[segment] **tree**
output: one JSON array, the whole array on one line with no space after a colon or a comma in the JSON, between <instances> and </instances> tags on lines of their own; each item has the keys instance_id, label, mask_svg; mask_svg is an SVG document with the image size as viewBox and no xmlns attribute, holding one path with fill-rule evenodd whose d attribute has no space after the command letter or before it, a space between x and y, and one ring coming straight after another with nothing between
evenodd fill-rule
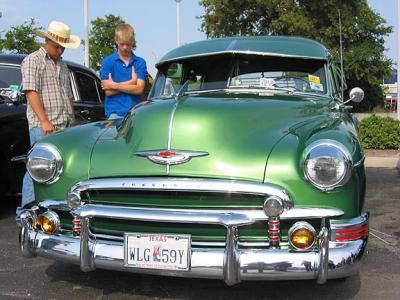
<instances>
[{"instance_id":1,"label":"tree","mask_svg":"<svg viewBox=\"0 0 400 300\"><path fill-rule=\"evenodd\" d=\"M392 61L384 56L384 37L393 31L392 27L386 25L385 20L369 7L366 0L355 0L351 1L339 0L250 0L246 1L236 0L201 0L200 4L205 8L205 14L201 16L202 22L201 28L208 37L218 37L240 35L295 35L308 37L319 41L329 48L335 60L339 61L340 56L339 47L340 36L339 21L339 8L341 13L342 29L344 70L348 87L358 86L364 89L366 96L366 100L353 106L356 111L370 110L375 106L383 104L383 91L381 85L382 79L390 76Z\"/></svg>"},{"instance_id":2,"label":"tree","mask_svg":"<svg viewBox=\"0 0 400 300\"><path fill-rule=\"evenodd\" d=\"M125 22L120 16L116 16L112 14L108 14L103 18L97 18L91 22L92 26L89 37L90 51L90 66L94 69L98 70L100 66L102 59L113 52L115 48L114 36L115 34L115 29L117 25Z\"/></svg>"},{"instance_id":3,"label":"tree","mask_svg":"<svg viewBox=\"0 0 400 300\"><path fill-rule=\"evenodd\" d=\"M22 25L16 26L12 26L10 30L5 33L5 38L0 40L0 51L7 50L12 53L28 54L40 48L40 44L36 40L34 30L42 30L43 28L37 26L36 20L32 18L28 21L25 21Z\"/></svg>"}]
</instances>

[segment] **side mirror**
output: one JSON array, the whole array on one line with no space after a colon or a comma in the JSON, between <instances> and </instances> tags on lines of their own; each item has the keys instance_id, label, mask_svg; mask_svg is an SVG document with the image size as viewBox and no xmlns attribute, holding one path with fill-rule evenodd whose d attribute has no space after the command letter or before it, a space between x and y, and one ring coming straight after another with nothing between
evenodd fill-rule
<instances>
[{"instance_id":1,"label":"side mirror","mask_svg":"<svg viewBox=\"0 0 400 300\"><path fill-rule=\"evenodd\" d=\"M350 94L350 99L345 102L346 103L350 101L352 101L356 103L360 103L364 98L364 92L361 88L357 87L356 87L351 90L349 96Z\"/></svg>"}]
</instances>

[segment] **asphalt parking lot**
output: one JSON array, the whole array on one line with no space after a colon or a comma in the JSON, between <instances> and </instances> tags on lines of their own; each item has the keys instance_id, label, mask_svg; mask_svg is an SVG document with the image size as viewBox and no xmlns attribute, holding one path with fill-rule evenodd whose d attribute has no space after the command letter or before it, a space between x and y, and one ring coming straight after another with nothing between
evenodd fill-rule
<instances>
[{"instance_id":1,"label":"asphalt parking lot","mask_svg":"<svg viewBox=\"0 0 400 300\"><path fill-rule=\"evenodd\" d=\"M358 275L342 280L328 281L324 286L308 281L284 282L245 282L232 287L226 286L222 281L170 278L100 270L88 273L81 272L78 266L47 260L43 258L29 259L23 258L18 249L18 230L13 220L17 199L8 199L2 205L0 216L0 299L206 299L317 299L398 299L400 292L400 176L393 162L377 167L373 164L379 162L379 156L376 160L367 159L367 190L366 209L371 212L369 244Z\"/></svg>"}]
</instances>

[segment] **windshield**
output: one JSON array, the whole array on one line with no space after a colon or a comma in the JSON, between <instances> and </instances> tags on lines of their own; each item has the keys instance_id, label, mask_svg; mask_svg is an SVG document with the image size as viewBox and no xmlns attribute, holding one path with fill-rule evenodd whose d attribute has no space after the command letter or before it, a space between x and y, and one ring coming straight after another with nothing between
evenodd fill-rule
<instances>
[{"instance_id":1,"label":"windshield","mask_svg":"<svg viewBox=\"0 0 400 300\"><path fill-rule=\"evenodd\" d=\"M277 57L254 55L213 55L215 56L198 57L194 59L187 59L181 62L175 62L161 66L150 97L169 97L177 94L182 88L184 93L198 93L215 91L253 93L259 93L260 90L270 90L278 92L294 93L298 92L322 95L327 93L327 88L325 66L326 62L321 60L284 57Z\"/></svg>"},{"instance_id":2,"label":"windshield","mask_svg":"<svg viewBox=\"0 0 400 300\"><path fill-rule=\"evenodd\" d=\"M20 86L22 79L22 77L21 72L19 67L6 65L0 65L0 88L3 89L8 89L17 90Z\"/></svg>"}]
</instances>

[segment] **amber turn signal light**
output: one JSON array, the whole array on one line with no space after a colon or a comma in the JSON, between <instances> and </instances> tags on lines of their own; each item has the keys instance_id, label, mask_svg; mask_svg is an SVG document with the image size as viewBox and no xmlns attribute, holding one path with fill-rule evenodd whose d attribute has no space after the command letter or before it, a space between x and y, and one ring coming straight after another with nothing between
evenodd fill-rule
<instances>
[{"instance_id":1,"label":"amber turn signal light","mask_svg":"<svg viewBox=\"0 0 400 300\"><path fill-rule=\"evenodd\" d=\"M315 230L309 223L305 222L297 222L290 228L289 233L289 242L291 246L297 250L307 250L311 248L314 244L315 242Z\"/></svg>"},{"instance_id":2,"label":"amber turn signal light","mask_svg":"<svg viewBox=\"0 0 400 300\"><path fill-rule=\"evenodd\" d=\"M37 223L40 227L45 233L50 234L54 233L59 227L60 225L60 221L59 217L55 212L51 211L47 211L40 215L39 215L37 219Z\"/></svg>"}]
</instances>

